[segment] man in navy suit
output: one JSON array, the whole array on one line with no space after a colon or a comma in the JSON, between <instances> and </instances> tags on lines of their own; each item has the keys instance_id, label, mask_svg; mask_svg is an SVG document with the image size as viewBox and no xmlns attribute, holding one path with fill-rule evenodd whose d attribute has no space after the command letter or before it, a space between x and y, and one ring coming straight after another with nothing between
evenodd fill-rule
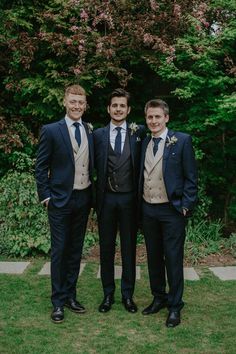
<instances>
[{"instance_id":1,"label":"man in navy suit","mask_svg":"<svg viewBox=\"0 0 236 354\"><path fill-rule=\"evenodd\" d=\"M117 89L111 93L107 109L111 119L109 124L104 128L97 129L94 134L95 167L97 171L96 202L98 221L100 245L101 278L104 292L104 298L99 307L99 312L108 312L114 302L115 283L114 278L114 268L115 246L117 232L119 227L121 248L122 264L122 272L121 287L122 301L126 310L131 313L137 312L137 307L133 300L134 287L135 283L135 274L137 219L136 209L137 201L137 191L140 160L141 141L145 133L144 127L140 126L135 123L127 124L126 119L130 111L129 100L129 93L122 89Z\"/></svg>"},{"instance_id":2,"label":"man in navy suit","mask_svg":"<svg viewBox=\"0 0 236 354\"><path fill-rule=\"evenodd\" d=\"M93 164L93 140L90 126L82 121L82 116L86 109L86 92L80 85L71 85L65 90L64 103L66 111L66 117L57 122L43 126L40 138L36 167L36 179L39 198L47 209L51 234L51 274L52 292L51 299L53 306L51 318L54 323L61 323L64 319L64 306L77 313L85 313L85 308L76 299L76 286L80 268L81 257L87 222L91 206L91 179Z\"/></svg>"},{"instance_id":3,"label":"man in navy suit","mask_svg":"<svg viewBox=\"0 0 236 354\"><path fill-rule=\"evenodd\" d=\"M180 322L180 312L184 304L182 299L184 283L183 272L183 259L185 235L186 217L191 214L197 199L197 170L191 138L188 134L168 130L166 124L169 120L169 109L167 103L158 99L147 102L145 108L146 123L152 135L143 140L141 159L141 167L139 189L139 194L142 199L142 224L146 245L151 292L154 298L151 304L142 311L143 315L153 314L166 307L170 310L166 322L166 327L176 327ZM167 295L166 288L166 272L169 290Z\"/></svg>"}]
</instances>

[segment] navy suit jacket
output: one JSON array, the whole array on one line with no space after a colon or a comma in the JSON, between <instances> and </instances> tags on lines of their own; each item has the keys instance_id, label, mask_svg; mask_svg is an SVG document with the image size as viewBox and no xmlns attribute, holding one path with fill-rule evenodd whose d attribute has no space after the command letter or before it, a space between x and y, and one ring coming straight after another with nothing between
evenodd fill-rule
<instances>
[{"instance_id":1,"label":"navy suit jacket","mask_svg":"<svg viewBox=\"0 0 236 354\"><path fill-rule=\"evenodd\" d=\"M178 211L182 213L182 208L186 208L190 211L186 214L191 214L197 200L197 170L195 157L192 145L192 140L190 135L184 133L168 130L168 132L163 154L163 176L167 194L169 201ZM146 149L151 138L151 136L149 136L142 142L141 163L139 185L139 197L142 199L144 178L144 166ZM168 138L174 142L168 145ZM175 143L174 141L176 137L177 141Z\"/></svg>"},{"instance_id":2,"label":"navy suit jacket","mask_svg":"<svg viewBox=\"0 0 236 354\"><path fill-rule=\"evenodd\" d=\"M61 207L65 205L70 198L73 189L75 169L73 150L67 125L64 118L57 122L46 125L42 127L36 164L36 169L35 173L38 193L40 201L42 201L47 198L51 198L53 204L57 207ZM87 124L83 122L84 127L87 135L89 148L89 169L90 179L92 182L93 158L93 141L92 134L89 130Z\"/></svg>"},{"instance_id":3,"label":"navy suit jacket","mask_svg":"<svg viewBox=\"0 0 236 354\"><path fill-rule=\"evenodd\" d=\"M105 194L107 180L108 158L109 145L110 139L109 140L110 130L110 123L106 127L97 129L93 134L94 138L94 145L95 167L97 172L96 189L96 204L97 214L99 215L103 204L104 192ZM143 139L146 134L146 131L144 126L139 125L137 130L135 132L131 130L128 123L128 131L130 146L132 168L133 170L133 180L134 186L137 192L139 173L140 163L141 143Z\"/></svg>"}]
</instances>

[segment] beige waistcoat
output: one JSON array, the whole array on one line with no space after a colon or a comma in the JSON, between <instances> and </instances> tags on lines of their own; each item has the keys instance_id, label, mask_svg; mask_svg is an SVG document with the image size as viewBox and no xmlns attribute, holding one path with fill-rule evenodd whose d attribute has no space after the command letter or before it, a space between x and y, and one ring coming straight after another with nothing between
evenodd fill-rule
<instances>
[{"instance_id":1,"label":"beige waistcoat","mask_svg":"<svg viewBox=\"0 0 236 354\"><path fill-rule=\"evenodd\" d=\"M154 157L153 150L153 142L154 141L150 140L149 144L148 144L145 157L144 170L144 184L143 197L145 201L152 204L157 203L164 203L168 202L168 199L164 182L162 169L163 157L164 147L165 143L162 139L159 144L158 151Z\"/></svg>"},{"instance_id":2,"label":"beige waistcoat","mask_svg":"<svg viewBox=\"0 0 236 354\"><path fill-rule=\"evenodd\" d=\"M75 172L73 189L79 190L86 189L91 183L90 179L89 178L89 152L87 136L84 130L83 131L81 135L81 144L79 148L76 140L73 136L70 130L69 131L70 137L72 145L74 157L75 165Z\"/></svg>"}]
</instances>

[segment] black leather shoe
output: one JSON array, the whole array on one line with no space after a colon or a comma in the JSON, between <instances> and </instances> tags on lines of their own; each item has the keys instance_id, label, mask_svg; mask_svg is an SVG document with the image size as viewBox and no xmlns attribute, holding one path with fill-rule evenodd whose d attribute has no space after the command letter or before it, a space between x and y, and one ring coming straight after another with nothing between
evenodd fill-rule
<instances>
[{"instance_id":1,"label":"black leather shoe","mask_svg":"<svg viewBox=\"0 0 236 354\"><path fill-rule=\"evenodd\" d=\"M100 311L98 312L106 313L106 312L110 311L110 310L112 306L113 303L114 305L114 299L113 295L108 295L106 296L105 296L103 300L98 309Z\"/></svg>"},{"instance_id":2,"label":"black leather shoe","mask_svg":"<svg viewBox=\"0 0 236 354\"><path fill-rule=\"evenodd\" d=\"M81 314L86 312L85 308L76 300L74 299L68 299L66 303L65 302L65 306L71 310L72 311L76 313L80 313Z\"/></svg>"},{"instance_id":3,"label":"black leather shoe","mask_svg":"<svg viewBox=\"0 0 236 354\"><path fill-rule=\"evenodd\" d=\"M64 311L63 307L55 307L52 312L51 315L51 320L55 323L59 323L63 322L64 318Z\"/></svg>"},{"instance_id":4,"label":"black leather shoe","mask_svg":"<svg viewBox=\"0 0 236 354\"><path fill-rule=\"evenodd\" d=\"M126 310L131 313L136 313L137 311L137 307L136 305L132 299L133 298L122 298L122 301Z\"/></svg>"},{"instance_id":5,"label":"black leather shoe","mask_svg":"<svg viewBox=\"0 0 236 354\"><path fill-rule=\"evenodd\" d=\"M160 300L155 298L154 298L151 304L142 311L143 316L144 315L148 315L152 314L157 313L162 309L167 307L167 302L160 302Z\"/></svg>"},{"instance_id":6,"label":"black leather shoe","mask_svg":"<svg viewBox=\"0 0 236 354\"><path fill-rule=\"evenodd\" d=\"M172 328L180 324L181 320L180 322L180 312L178 311L170 311L166 321L166 325L168 328Z\"/></svg>"}]
</instances>

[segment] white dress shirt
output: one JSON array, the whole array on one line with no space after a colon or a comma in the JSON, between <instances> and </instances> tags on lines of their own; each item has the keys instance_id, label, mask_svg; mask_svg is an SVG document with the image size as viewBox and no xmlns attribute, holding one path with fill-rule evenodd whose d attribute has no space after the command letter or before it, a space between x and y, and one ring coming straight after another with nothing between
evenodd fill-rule
<instances>
[{"instance_id":1,"label":"white dress shirt","mask_svg":"<svg viewBox=\"0 0 236 354\"><path fill-rule=\"evenodd\" d=\"M115 144L115 140L118 132L116 129L118 127L122 128L121 131L121 153L123 150L124 145L125 141L127 128L127 123L126 121L121 124L123 125L118 126L114 125L111 121L110 124L110 143L114 151Z\"/></svg>"},{"instance_id":2,"label":"white dress shirt","mask_svg":"<svg viewBox=\"0 0 236 354\"><path fill-rule=\"evenodd\" d=\"M74 123L76 122L80 123L79 130L80 128L81 138L81 142L85 133L83 124L82 123L82 119L80 119L77 121L72 120L72 119L67 116L69 115L66 115L65 118L66 123L69 131L71 132L73 137L75 138L75 134L76 126L75 128Z\"/></svg>"},{"instance_id":3,"label":"white dress shirt","mask_svg":"<svg viewBox=\"0 0 236 354\"><path fill-rule=\"evenodd\" d=\"M163 133L159 136L157 137L160 137L162 139L159 144L165 144L166 138L168 133L168 129L166 128ZM153 141L153 145L154 147L154 143ZM153 135L152 138L154 137Z\"/></svg>"}]
</instances>

